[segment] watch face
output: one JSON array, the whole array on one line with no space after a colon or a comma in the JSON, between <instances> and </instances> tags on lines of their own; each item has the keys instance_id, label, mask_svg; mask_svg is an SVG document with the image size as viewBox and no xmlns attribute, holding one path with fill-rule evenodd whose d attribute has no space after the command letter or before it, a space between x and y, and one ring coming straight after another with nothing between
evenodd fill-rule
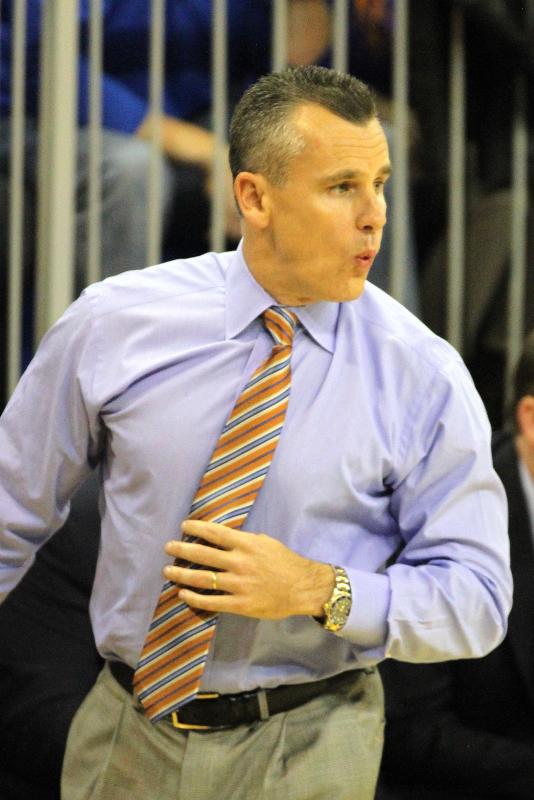
<instances>
[{"instance_id":1,"label":"watch face","mask_svg":"<svg viewBox=\"0 0 534 800\"><path fill-rule=\"evenodd\" d=\"M351 608L351 599L347 597L343 597L338 599L331 611L331 621L335 624L341 625L345 623Z\"/></svg>"}]
</instances>

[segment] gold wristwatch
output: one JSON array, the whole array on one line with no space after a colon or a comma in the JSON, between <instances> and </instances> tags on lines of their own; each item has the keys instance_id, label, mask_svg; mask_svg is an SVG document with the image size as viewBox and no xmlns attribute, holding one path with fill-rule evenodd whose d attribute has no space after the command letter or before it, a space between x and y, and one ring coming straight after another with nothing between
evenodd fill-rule
<instances>
[{"instance_id":1,"label":"gold wristwatch","mask_svg":"<svg viewBox=\"0 0 534 800\"><path fill-rule=\"evenodd\" d=\"M350 613L352 602L352 596L350 582L346 571L341 567L332 565L335 577L335 585L331 596L327 602L323 605L324 616L320 621L324 628L329 631L336 632L342 629L346 622Z\"/></svg>"}]
</instances>

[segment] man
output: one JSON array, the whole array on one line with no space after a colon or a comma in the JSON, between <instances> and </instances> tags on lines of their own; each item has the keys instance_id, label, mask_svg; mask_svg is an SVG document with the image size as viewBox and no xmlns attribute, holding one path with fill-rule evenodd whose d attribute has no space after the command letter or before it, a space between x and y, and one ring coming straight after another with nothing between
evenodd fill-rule
<instances>
[{"instance_id":1,"label":"man","mask_svg":"<svg viewBox=\"0 0 534 800\"><path fill-rule=\"evenodd\" d=\"M457 354L384 293L364 283L380 244L385 218L384 184L390 171L387 144L368 88L353 77L310 66L265 76L246 92L236 108L230 132L230 157L244 240L236 252L204 256L118 276L88 289L47 335L0 421L0 507L2 514L2 591L8 592L31 562L32 552L65 519L70 495L94 465L101 464L102 537L91 607L97 646L108 664L75 718L69 734L62 789L65 800L166 798L373 798L381 750L383 709L376 663L386 655L414 661L481 656L503 639L511 598L503 490L490 465L489 430L483 407Z\"/></svg>"},{"instance_id":2,"label":"man","mask_svg":"<svg viewBox=\"0 0 534 800\"><path fill-rule=\"evenodd\" d=\"M513 411L514 431L495 435L493 450L495 467L504 484L508 498L512 569L515 587L507 637L499 647L483 659L434 665L411 665L385 661L381 669L386 692L387 723L383 768L384 798L417 798L421 800L460 800L465 797L478 799L529 800L534 796L534 441L534 334L533 330L527 338L515 373Z\"/></svg>"}]
</instances>

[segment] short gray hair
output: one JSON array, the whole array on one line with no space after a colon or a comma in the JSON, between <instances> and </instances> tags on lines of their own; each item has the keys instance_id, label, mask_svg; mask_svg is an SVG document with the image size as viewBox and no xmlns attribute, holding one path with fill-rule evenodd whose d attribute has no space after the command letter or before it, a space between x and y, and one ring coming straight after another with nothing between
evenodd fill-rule
<instances>
[{"instance_id":1,"label":"short gray hair","mask_svg":"<svg viewBox=\"0 0 534 800\"><path fill-rule=\"evenodd\" d=\"M338 116L356 124L364 124L377 116L374 98L368 86L351 75L318 66L305 66L292 68L263 76L246 91L235 108L230 129L230 164L233 177L243 171L262 173L272 182L279 185L284 182L290 160L302 150L304 143L301 137L291 124L291 116L298 106L309 103L318 104Z\"/></svg>"}]
</instances>

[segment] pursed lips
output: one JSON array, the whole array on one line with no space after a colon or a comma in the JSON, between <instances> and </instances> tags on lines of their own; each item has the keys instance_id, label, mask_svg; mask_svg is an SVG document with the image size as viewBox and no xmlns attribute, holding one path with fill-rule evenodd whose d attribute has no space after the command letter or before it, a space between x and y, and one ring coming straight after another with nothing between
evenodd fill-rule
<instances>
[{"instance_id":1,"label":"pursed lips","mask_svg":"<svg viewBox=\"0 0 534 800\"><path fill-rule=\"evenodd\" d=\"M363 266L369 267L372 263L376 255L377 251L373 250L365 250L356 255L355 258L356 261Z\"/></svg>"}]
</instances>

